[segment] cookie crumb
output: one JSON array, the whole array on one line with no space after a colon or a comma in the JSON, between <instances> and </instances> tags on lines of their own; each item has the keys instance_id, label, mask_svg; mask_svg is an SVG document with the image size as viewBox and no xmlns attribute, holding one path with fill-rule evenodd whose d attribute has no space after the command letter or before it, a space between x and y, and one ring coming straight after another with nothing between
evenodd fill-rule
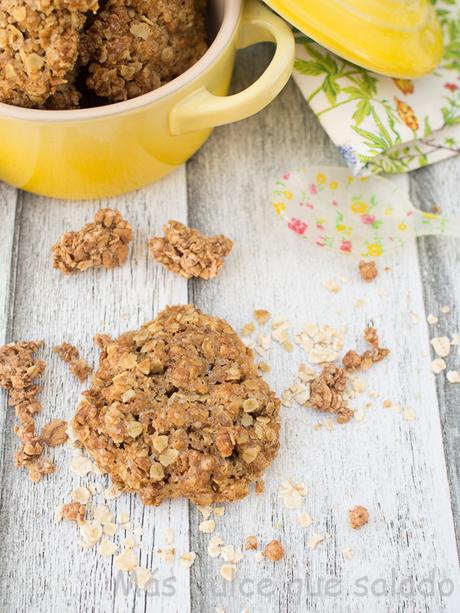
<instances>
[{"instance_id":1,"label":"cookie crumb","mask_svg":"<svg viewBox=\"0 0 460 613\"><path fill-rule=\"evenodd\" d=\"M427 321L430 325L434 325L438 323L439 319L434 315L430 313L427 317Z\"/></svg>"},{"instance_id":2,"label":"cookie crumb","mask_svg":"<svg viewBox=\"0 0 460 613\"><path fill-rule=\"evenodd\" d=\"M229 255L233 247L233 242L223 235L207 236L196 229L190 228L176 220L171 220L163 228L166 237L154 237L149 240L150 251L153 257L161 264L173 272L187 279L194 277L199 277L206 280L213 278L217 275L224 265L224 258Z\"/></svg>"},{"instance_id":3,"label":"cookie crumb","mask_svg":"<svg viewBox=\"0 0 460 613\"><path fill-rule=\"evenodd\" d=\"M84 271L90 268L101 267L108 269L120 266L127 260L129 249L129 244L132 239L132 232L130 224L126 221L118 211L107 208L98 210L95 215L94 221L84 226L81 230L64 233L52 248L53 258L53 266L66 275Z\"/></svg>"},{"instance_id":4,"label":"cookie crumb","mask_svg":"<svg viewBox=\"0 0 460 613\"><path fill-rule=\"evenodd\" d=\"M342 553L344 558L347 559L351 559L353 556L354 551L350 548L347 548L342 551Z\"/></svg>"},{"instance_id":5,"label":"cookie crumb","mask_svg":"<svg viewBox=\"0 0 460 613\"><path fill-rule=\"evenodd\" d=\"M248 550L256 550L258 545L258 542L256 536L249 536L246 538L245 545L245 549Z\"/></svg>"},{"instance_id":6,"label":"cookie crumb","mask_svg":"<svg viewBox=\"0 0 460 613\"><path fill-rule=\"evenodd\" d=\"M273 540L268 543L265 547L263 551L265 557L272 561L277 561L281 560L284 556L284 548L279 540Z\"/></svg>"},{"instance_id":7,"label":"cookie crumb","mask_svg":"<svg viewBox=\"0 0 460 613\"><path fill-rule=\"evenodd\" d=\"M434 374L439 374L448 367L444 359L440 358L435 358L431 363L431 369Z\"/></svg>"},{"instance_id":8,"label":"cookie crumb","mask_svg":"<svg viewBox=\"0 0 460 613\"><path fill-rule=\"evenodd\" d=\"M61 513L62 513L62 519L66 520L80 523L84 521L86 512L86 505L75 501L63 505Z\"/></svg>"},{"instance_id":9,"label":"cookie crumb","mask_svg":"<svg viewBox=\"0 0 460 613\"><path fill-rule=\"evenodd\" d=\"M374 280L378 275L378 270L375 261L363 261L363 260L358 263L359 271L362 280L366 282L370 282Z\"/></svg>"},{"instance_id":10,"label":"cookie crumb","mask_svg":"<svg viewBox=\"0 0 460 613\"><path fill-rule=\"evenodd\" d=\"M369 515L368 511L365 507L361 506L356 506L351 509L348 512L349 523L353 529L357 529L367 524L368 523Z\"/></svg>"},{"instance_id":11,"label":"cookie crumb","mask_svg":"<svg viewBox=\"0 0 460 613\"><path fill-rule=\"evenodd\" d=\"M299 515L298 520L301 527L309 527L312 523L313 521L311 517L308 513L303 513Z\"/></svg>"}]
</instances>

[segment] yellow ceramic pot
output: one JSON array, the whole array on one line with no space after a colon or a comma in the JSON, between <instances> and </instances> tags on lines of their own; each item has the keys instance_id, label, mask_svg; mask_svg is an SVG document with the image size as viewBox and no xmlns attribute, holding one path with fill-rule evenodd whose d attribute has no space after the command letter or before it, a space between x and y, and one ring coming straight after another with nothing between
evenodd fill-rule
<instances>
[{"instance_id":1,"label":"yellow ceramic pot","mask_svg":"<svg viewBox=\"0 0 460 613\"><path fill-rule=\"evenodd\" d=\"M165 175L190 157L206 140L213 127L243 119L261 110L279 93L291 74L294 58L294 38L288 26L268 9L255 0L245 3L241 0L214 0L210 5L210 22L216 38L202 59L181 76L157 90L128 101L96 108L66 111L31 110L0 104L0 179L22 189L52 197L78 199L106 197L137 189ZM273 59L264 74L244 92L227 96L237 49L262 41L273 41L278 45Z\"/></svg>"}]
</instances>

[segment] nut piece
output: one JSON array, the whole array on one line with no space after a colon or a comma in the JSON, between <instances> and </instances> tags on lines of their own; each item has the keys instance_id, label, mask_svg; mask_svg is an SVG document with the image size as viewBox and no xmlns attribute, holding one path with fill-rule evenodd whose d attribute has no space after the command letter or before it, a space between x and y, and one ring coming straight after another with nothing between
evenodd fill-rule
<instances>
[{"instance_id":1,"label":"nut piece","mask_svg":"<svg viewBox=\"0 0 460 613\"><path fill-rule=\"evenodd\" d=\"M93 267L113 268L122 265L128 257L129 243L132 239L132 231L130 225L117 210L107 209L100 209L96 214L93 222L86 225L79 232L68 232L62 235L58 242L52 247L53 257L53 266L65 274L69 274L86 270Z\"/></svg>"},{"instance_id":2,"label":"nut piece","mask_svg":"<svg viewBox=\"0 0 460 613\"><path fill-rule=\"evenodd\" d=\"M265 547L263 551L264 556L273 561L277 561L281 560L284 556L284 548L281 543L277 540L273 540L268 543Z\"/></svg>"},{"instance_id":3,"label":"nut piece","mask_svg":"<svg viewBox=\"0 0 460 613\"><path fill-rule=\"evenodd\" d=\"M157 505L166 499L183 496L202 506L243 498L249 493L251 484L258 481L275 456L279 446L279 401L259 374L252 353L227 323L187 305L168 308L138 330L109 341L102 348L99 368L93 379L92 388L84 393L73 422L75 434L95 460L99 469L109 473L118 490L138 492L145 504ZM92 466L78 466L77 470L93 470Z\"/></svg>"},{"instance_id":4,"label":"nut piece","mask_svg":"<svg viewBox=\"0 0 460 613\"><path fill-rule=\"evenodd\" d=\"M353 529L357 529L363 526L368 523L369 515L368 511L365 507L361 506L356 506L348 511L349 523Z\"/></svg>"},{"instance_id":5,"label":"nut piece","mask_svg":"<svg viewBox=\"0 0 460 613\"><path fill-rule=\"evenodd\" d=\"M149 243L152 256L168 269L186 278L199 277L206 280L215 277L224 265L224 259L232 250L233 242L223 235L207 236L195 229L189 228L185 225L177 221L171 220L163 229L165 233L165 238L157 237L150 239Z\"/></svg>"},{"instance_id":6,"label":"nut piece","mask_svg":"<svg viewBox=\"0 0 460 613\"><path fill-rule=\"evenodd\" d=\"M374 261L360 261L358 267L359 265L359 272L362 280L366 282L370 282L374 280L378 276L378 272L376 264Z\"/></svg>"}]
</instances>

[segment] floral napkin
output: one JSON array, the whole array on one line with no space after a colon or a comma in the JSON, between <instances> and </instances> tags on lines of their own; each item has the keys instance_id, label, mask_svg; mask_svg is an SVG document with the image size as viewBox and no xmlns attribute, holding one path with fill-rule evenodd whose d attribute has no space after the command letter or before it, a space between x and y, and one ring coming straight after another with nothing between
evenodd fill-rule
<instances>
[{"instance_id":1,"label":"floral napkin","mask_svg":"<svg viewBox=\"0 0 460 613\"><path fill-rule=\"evenodd\" d=\"M341 59L299 33L297 39L294 78L306 100L354 173L363 175L382 172L395 173L409 171L460 154L460 0L432 0L443 26L445 42L445 50L442 64L430 75L418 80L394 79L373 73Z\"/></svg>"}]
</instances>

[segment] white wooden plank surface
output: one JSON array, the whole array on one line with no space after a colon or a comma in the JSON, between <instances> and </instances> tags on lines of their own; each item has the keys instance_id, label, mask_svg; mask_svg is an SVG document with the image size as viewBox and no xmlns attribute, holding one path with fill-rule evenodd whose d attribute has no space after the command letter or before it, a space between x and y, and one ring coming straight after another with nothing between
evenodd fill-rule
<instances>
[{"instance_id":1,"label":"white wooden plank surface","mask_svg":"<svg viewBox=\"0 0 460 613\"><path fill-rule=\"evenodd\" d=\"M459 311L460 299L460 239L454 238L426 237L419 241L419 251L426 307L426 311L437 315L440 319L436 325L430 326L431 336L451 335L460 331L460 315ZM423 169L411 174L411 196L415 206L430 211L435 203L441 210L444 215L457 219L460 215L458 183L460 175L460 156L441 164ZM444 438L444 445L447 463L458 543L460 543L460 433L459 429L460 417L460 386L449 384L444 375L437 377L437 384ZM460 370L460 354L453 350L448 360L448 369ZM441 314L440 307L447 305L451 308L449 314Z\"/></svg>"},{"instance_id":2,"label":"white wooden plank surface","mask_svg":"<svg viewBox=\"0 0 460 613\"><path fill-rule=\"evenodd\" d=\"M139 326L167 304L187 302L187 286L184 280L165 273L148 254L147 238L158 232L169 215L187 220L185 169L181 168L174 174L148 189L108 202L76 203L49 201L23 193L22 214L19 223L17 276L11 339L43 338L48 345L42 353L48 364L42 397L44 408L43 421L55 417L72 418L82 387L68 374L67 367L51 353L52 346L65 340L78 346L86 358L97 359L92 339L95 332L106 332L114 335ZM188 507L186 501L175 501L156 509L144 507L135 497L124 496L109 504L118 512L128 510L134 525L143 525L142 566L162 568L154 576L161 581L175 572L175 597L153 597L130 587L124 595L118 571L112 566L112 560L100 557L95 550L82 550L78 544L75 526L65 523L55 526L53 512L59 503L69 500L69 492L79 484L79 478L69 472L70 451L67 447L56 450L58 472L36 486L14 468L13 451L17 444L11 430L14 419L10 410L5 441L6 452L0 512L2 540L0 559L4 587L0 594L0 611L63 612L78 611L119 612L152 610L189 612L189 589L188 572L178 568L169 569L153 555L154 548L162 547L164 527L175 527L177 551L188 551L189 536ZM81 275L65 277L51 267L50 247L65 230L78 228L92 219L100 205L119 209L131 223L135 233L129 260L123 267L110 271L89 271ZM98 477L98 481L105 483L106 477Z\"/></svg>"},{"instance_id":3,"label":"white wooden plank surface","mask_svg":"<svg viewBox=\"0 0 460 613\"><path fill-rule=\"evenodd\" d=\"M192 547L199 551L204 561L192 569L192 610L212 611L215 606L224 606L226 613L236 613L244 608L263 612L334 611L458 611L460 600L460 579L435 385L429 370L428 333L423 319L424 305L415 244L411 245L374 284L365 287L347 260L325 254L282 229L269 206L269 178L302 164L338 163L336 151L308 111L292 83L279 98L257 118L218 131L189 165L189 202L191 223L208 232L224 232L236 240L235 250L221 276L214 282L193 284L193 299L200 308L226 318L238 329L250 319L253 308L263 308L289 317L298 329L307 322L348 326L347 347L356 346L367 323L372 320L380 331L384 344L392 349L392 357L365 375L371 389L381 393L363 422L316 431L312 427L320 416L302 408L283 409L282 452L267 475L265 495L228 506L224 520L219 522L218 531L226 542L241 544L245 536L256 534L262 543L278 537L286 545L286 559L278 564L243 561L234 584L225 584L218 574L218 563L205 555L207 538L192 530ZM391 587L392 573L400 580L411 576L418 583L433 572L436 580L451 580L455 594L444 598L436 587L433 595L394 593L359 595L355 582L361 577L368 577L367 586L380 579L375 591L382 591L382 579ZM286 511L276 494L281 481L287 478L305 483L311 491L303 506L314 518L313 526L305 530L299 528L295 511ZM270 382L279 392L293 382L297 365L306 358L297 349L290 355L276 349L272 352ZM360 503L370 509L370 525L356 533L347 526L347 508ZM238 88L261 68L254 53L249 52L236 80ZM418 419L408 423L398 414L381 407L385 398L415 411ZM340 294L332 295L324 287L324 281L345 274L349 280ZM313 532L332 535L314 551L307 549L307 540ZM341 551L351 547L355 552L351 561L343 558ZM337 580L329 596L325 590L325 580ZM265 594L254 588L260 579L266 579ZM421 324L411 323L410 311L420 314ZM366 301L362 310L353 307L358 296Z\"/></svg>"}]
</instances>

